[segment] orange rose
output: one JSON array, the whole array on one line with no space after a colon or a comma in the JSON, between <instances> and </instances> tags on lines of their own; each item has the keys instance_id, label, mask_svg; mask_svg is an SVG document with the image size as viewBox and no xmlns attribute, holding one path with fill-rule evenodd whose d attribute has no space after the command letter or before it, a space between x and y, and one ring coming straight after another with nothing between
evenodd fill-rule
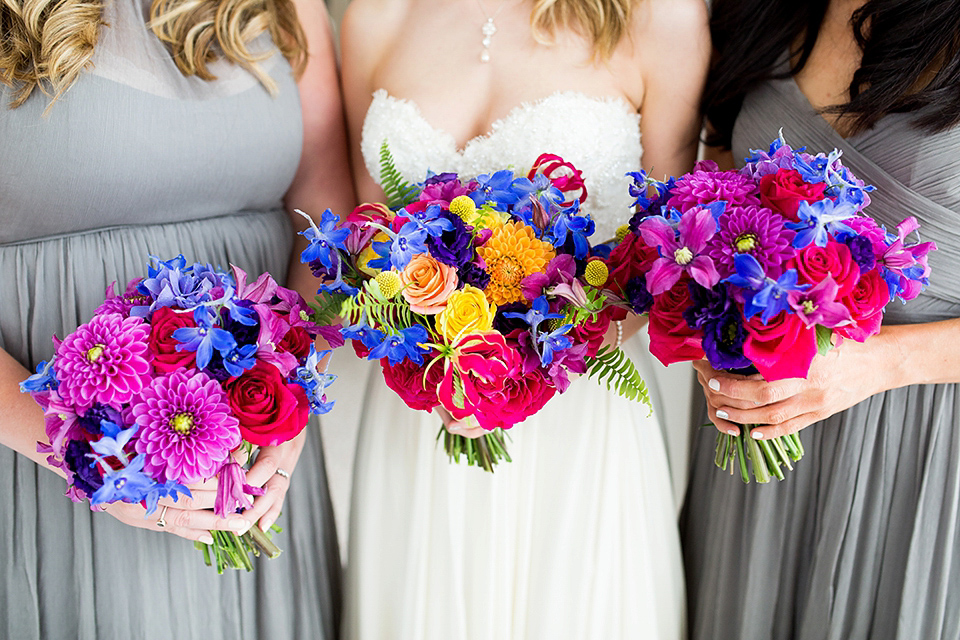
<instances>
[{"instance_id":1,"label":"orange rose","mask_svg":"<svg viewBox=\"0 0 960 640\"><path fill-rule=\"evenodd\" d=\"M456 269L438 261L428 254L422 253L414 256L400 275L403 285L402 294L409 304L412 311L422 314L436 314L443 310L450 295L456 288L458 281Z\"/></svg>"}]
</instances>

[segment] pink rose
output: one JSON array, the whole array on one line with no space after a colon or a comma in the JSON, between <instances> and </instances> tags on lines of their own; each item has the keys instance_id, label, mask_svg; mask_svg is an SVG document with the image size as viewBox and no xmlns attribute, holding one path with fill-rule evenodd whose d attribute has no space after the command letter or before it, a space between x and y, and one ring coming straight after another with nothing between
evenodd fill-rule
<instances>
[{"instance_id":1,"label":"pink rose","mask_svg":"<svg viewBox=\"0 0 960 640\"><path fill-rule=\"evenodd\" d=\"M764 175L759 182L760 199L764 206L779 212L794 222L799 222L797 211L801 202L813 203L823 199L823 194L827 183L806 183L799 172L793 169L781 169L775 173Z\"/></svg>"},{"instance_id":2,"label":"pink rose","mask_svg":"<svg viewBox=\"0 0 960 640\"><path fill-rule=\"evenodd\" d=\"M842 337L862 342L879 332L883 316L883 310L890 301L889 290L886 282L877 270L871 270L861 276L853 290L845 297L839 300L850 310L855 324L835 329L836 333Z\"/></svg>"},{"instance_id":3,"label":"pink rose","mask_svg":"<svg viewBox=\"0 0 960 640\"><path fill-rule=\"evenodd\" d=\"M258 360L253 368L244 372L240 377L231 380L223 385L230 406L239 422L239 427L243 439L259 446L271 446L292 440L306 425L309 417L309 403L304 390L299 384L286 382L276 367Z\"/></svg>"},{"instance_id":4,"label":"pink rose","mask_svg":"<svg viewBox=\"0 0 960 640\"><path fill-rule=\"evenodd\" d=\"M846 245L829 239L826 247L822 248L812 244L799 251L795 259L787 265L797 269L800 283L815 285L821 282L829 275L835 280L838 286L837 299L844 297L854 288L860 276L860 269Z\"/></svg>"},{"instance_id":5,"label":"pink rose","mask_svg":"<svg viewBox=\"0 0 960 640\"><path fill-rule=\"evenodd\" d=\"M666 366L674 362L702 359L704 355L701 345L702 333L698 330L690 328L683 316L683 312L692 305L688 284L689 277L684 276L669 290L657 295L649 312L648 331L650 338L650 349L652 354Z\"/></svg>"},{"instance_id":6,"label":"pink rose","mask_svg":"<svg viewBox=\"0 0 960 640\"><path fill-rule=\"evenodd\" d=\"M310 347L313 343L313 339L303 326L292 326L285 334L283 338L276 346L276 351L293 354L298 361L302 361L310 354Z\"/></svg>"},{"instance_id":7,"label":"pink rose","mask_svg":"<svg viewBox=\"0 0 960 640\"><path fill-rule=\"evenodd\" d=\"M754 365L765 380L772 381L787 378L806 378L811 362L818 352L815 330L807 327L797 315L782 311L771 319L766 325L762 323L760 313L744 322L744 327L748 334L743 347L744 354Z\"/></svg>"},{"instance_id":8,"label":"pink rose","mask_svg":"<svg viewBox=\"0 0 960 640\"><path fill-rule=\"evenodd\" d=\"M192 328L196 326L192 313L177 313L169 307L160 307L153 313L150 325L150 334L148 342L151 351L154 355L153 365L155 370L160 373L168 373L175 370L192 368L196 366L196 352L184 349L179 351L175 348L181 343L171 335L178 329L185 327Z\"/></svg>"},{"instance_id":9,"label":"pink rose","mask_svg":"<svg viewBox=\"0 0 960 640\"><path fill-rule=\"evenodd\" d=\"M522 377L509 377L505 379L502 390L490 398L487 413L489 428L497 427L508 429L539 411L555 394L557 390L538 367Z\"/></svg>"},{"instance_id":10,"label":"pink rose","mask_svg":"<svg viewBox=\"0 0 960 640\"><path fill-rule=\"evenodd\" d=\"M458 282L457 269L451 266L440 262L427 253L422 253L414 256L400 274L400 278L403 285L401 293L413 312L426 315L439 314L446 306L447 300L456 289Z\"/></svg>"},{"instance_id":11,"label":"pink rose","mask_svg":"<svg viewBox=\"0 0 960 640\"><path fill-rule=\"evenodd\" d=\"M456 358L445 362L444 374L438 389L438 396L443 407L449 411L454 418L460 420L472 415L476 417L481 427L491 430L497 426L495 399L502 391L508 378L518 378L521 371L521 359L519 353L508 345L500 333L468 334L453 346L457 353ZM463 391L463 406L459 407L454 401L454 375L459 376Z\"/></svg>"},{"instance_id":12,"label":"pink rose","mask_svg":"<svg viewBox=\"0 0 960 640\"><path fill-rule=\"evenodd\" d=\"M406 405L411 409L429 411L440 404L437 394L437 389L443 376L443 363L437 363L428 369L425 382L424 375L426 367L417 365L407 357L397 365L391 366L387 357L380 360L386 385L399 395ZM427 363L433 360L435 354L424 358Z\"/></svg>"}]
</instances>

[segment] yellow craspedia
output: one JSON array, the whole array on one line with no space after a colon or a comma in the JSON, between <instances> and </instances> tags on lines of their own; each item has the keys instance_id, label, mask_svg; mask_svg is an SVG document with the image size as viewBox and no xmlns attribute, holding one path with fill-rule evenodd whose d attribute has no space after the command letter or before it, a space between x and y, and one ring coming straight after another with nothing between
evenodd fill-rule
<instances>
[{"instance_id":1,"label":"yellow craspedia","mask_svg":"<svg viewBox=\"0 0 960 640\"><path fill-rule=\"evenodd\" d=\"M605 284L609 276L609 270L606 264L600 260L592 260L586 264L584 276L587 283L596 287L600 287Z\"/></svg>"},{"instance_id":2,"label":"yellow craspedia","mask_svg":"<svg viewBox=\"0 0 960 640\"><path fill-rule=\"evenodd\" d=\"M629 225L624 224L618 227L615 233L615 238L617 243L622 242L630 232Z\"/></svg>"},{"instance_id":3,"label":"yellow craspedia","mask_svg":"<svg viewBox=\"0 0 960 640\"><path fill-rule=\"evenodd\" d=\"M510 221L493 231L493 234L485 244L476 250L487 266L486 271L490 276L490 282L486 288L486 295L493 304L500 305L523 300L522 280L533 273L545 272L548 264L556 255L553 247L537 238L533 229L522 222Z\"/></svg>"},{"instance_id":4,"label":"yellow craspedia","mask_svg":"<svg viewBox=\"0 0 960 640\"><path fill-rule=\"evenodd\" d=\"M450 212L458 216L467 224L473 224L473 219L476 215L477 209L476 205L472 199L466 195L455 196L450 203L449 208Z\"/></svg>"},{"instance_id":5,"label":"yellow craspedia","mask_svg":"<svg viewBox=\"0 0 960 640\"><path fill-rule=\"evenodd\" d=\"M400 275L395 271L385 271L377 274L375 280L385 298L389 300L396 296L401 291L403 284Z\"/></svg>"},{"instance_id":6,"label":"yellow craspedia","mask_svg":"<svg viewBox=\"0 0 960 640\"><path fill-rule=\"evenodd\" d=\"M372 242L386 242L390 240L389 236L385 233L381 231L374 236L369 243L357 256L357 269L368 276L375 277L381 270L367 266L369 262L376 259L380 256L372 249Z\"/></svg>"},{"instance_id":7,"label":"yellow craspedia","mask_svg":"<svg viewBox=\"0 0 960 640\"><path fill-rule=\"evenodd\" d=\"M497 307L489 303L483 291L471 285L467 285L462 289L453 292L447 300L446 307L436 316L436 327L438 332L451 342L462 336L474 333L481 333L491 331Z\"/></svg>"}]
</instances>

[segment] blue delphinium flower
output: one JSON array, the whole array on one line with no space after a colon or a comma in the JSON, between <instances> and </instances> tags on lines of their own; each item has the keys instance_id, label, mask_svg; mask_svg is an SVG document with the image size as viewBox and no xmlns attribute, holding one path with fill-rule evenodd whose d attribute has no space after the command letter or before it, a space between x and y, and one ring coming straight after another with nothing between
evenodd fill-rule
<instances>
[{"instance_id":1,"label":"blue delphinium flower","mask_svg":"<svg viewBox=\"0 0 960 640\"><path fill-rule=\"evenodd\" d=\"M192 497L190 490L185 486L172 480L162 484L155 482L147 491L143 499L145 503L146 511L145 517L151 515L157 508L159 499L166 497L171 497L175 503L181 494L187 497Z\"/></svg>"},{"instance_id":2,"label":"blue delphinium flower","mask_svg":"<svg viewBox=\"0 0 960 640\"><path fill-rule=\"evenodd\" d=\"M550 211L558 206L564 199L563 193L542 173L537 173L532 181L527 181L530 185L530 190L522 195L516 204L514 209L519 209L530 206L532 200L536 200L544 210ZM518 180L513 184L517 185L521 182Z\"/></svg>"},{"instance_id":3,"label":"blue delphinium flower","mask_svg":"<svg viewBox=\"0 0 960 640\"><path fill-rule=\"evenodd\" d=\"M453 223L446 217L441 215L443 209L438 205L430 205L423 209L410 212L404 209L397 215L405 215L413 222L426 231L427 235L431 237L439 236L446 231L451 231L453 228Z\"/></svg>"},{"instance_id":4,"label":"blue delphinium flower","mask_svg":"<svg viewBox=\"0 0 960 640\"><path fill-rule=\"evenodd\" d=\"M339 258L339 249L346 250L345 241L350 232L347 228L337 229L340 218L328 209L323 212L319 226L311 221L311 226L299 233L309 240L309 245L301 254L301 262L307 263L318 261L326 267L332 269Z\"/></svg>"},{"instance_id":5,"label":"blue delphinium flower","mask_svg":"<svg viewBox=\"0 0 960 640\"><path fill-rule=\"evenodd\" d=\"M417 365L423 365L423 355L430 351L421 345L428 340L427 330L424 326L417 325L403 330L398 333L389 335L378 345L371 350L368 359L375 359L388 358L389 364L393 366L408 358Z\"/></svg>"},{"instance_id":6,"label":"blue delphinium flower","mask_svg":"<svg viewBox=\"0 0 960 640\"><path fill-rule=\"evenodd\" d=\"M208 277L197 277L193 270L193 266L187 267L182 255L168 261L161 261L155 258L158 263L158 267L148 266L148 276L139 284L138 289L154 301L146 311L151 311L160 307L176 307L184 309L190 309L198 305L211 300L211 291L220 284L219 280ZM133 313L140 308L135 306L131 311L131 315L142 315Z\"/></svg>"},{"instance_id":7,"label":"blue delphinium flower","mask_svg":"<svg viewBox=\"0 0 960 640\"><path fill-rule=\"evenodd\" d=\"M802 249L812 243L819 247L826 247L829 232L835 235L842 233L856 234L844 221L854 216L856 212L853 206L847 203L836 205L828 198L811 204L801 200L797 213L800 222L789 222L784 225L788 228L797 232L793 242L794 248Z\"/></svg>"},{"instance_id":8,"label":"blue delphinium flower","mask_svg":"<svg viewBox=\"0 0 960 640\"><path fill-rule=\"evenodd\" d=\"M390 245L390 262L396 269L401 270L405 268L415 254L429 252L425 242L429 236L424 228L411 221L404 224Z\"/></svg>"},{"instance_id":9,"label":"blue delphinium flower","mask_svg":"<svg viewBox=\"0 0 960 640\"><path fill-rule=\"evenodd\" d=\"M142 471L145 461L145 454L138 454L130 463L120 470L108 472L103 478L103 485L93 495L90 500L92 505L96 505L121 501L128 503L136 503L144 499L156 483Z\"/></svg>"},{"instance_id":10,"label":"blue delphinium flower","mask_svg":"<svg viewBox=\"0 0 960 640\"><path fill-rule=\"evenodd\" d=\"M573 326L572 324L565 324L552 331L542 333L537 337L537 341L542 345L541 358L541 365L545 367L549 366L553 361L555 356L559 353L571 347L572 343L571 339L565 335Z\"/></svg>"},{"instance_id":11,"label":"blue delphinium flower","mask_svg":"<svg viewBox=\"0 0 960 640\"><path fill-rule=\"evenodd\" d=\"M559 319L564 318L562 314L549 312L549 304L545 296L541 295L534 300L530 309L524 313L514 312L507 312L502 314L506 318L513 318L522 319L530 327L531 331L535 338L540 324L546 320L551 319Z\"/></svg>"},{"instance_id":12,"label":"blue delphinium flower","mask_svg":"<svg viewBox=\"0 0 960 640\"><path fill-rule=\"evenodd\" d=\"M97 461L110 457L115 457L125 462L126 456L124 449L139 429L137 423L125 429L121 425L104 419L101 423L102 438L95 442L91 442L91 449L99 456L89 455Z\"/></svg>"},{"instance_id":13,"label":"blue delphinium flower","mask_svg":"<svg viewBox=\"0 0 960 640\"><path fill-rule=\"evenodd\" d=\"M194 317L197 327L183 327L176 329L171 336L182 344L177 345L177 351L187 350L196 352L197 367L202 370L208 365L215 349L222 355L226 355L237 346L235 338L229 331L213 326L215 318L213 311L203 305L194 309Z\"/></svg>"},{"instance_id":14,"label":"blue delphinium flower","mask_svg":"<svg viewBox=\"0 0 960 640\"><path fill-rule=\"evenodd\" d=\"M803 291L810 287L806 284L798 285L798 275L796 269L787 269L776 281L766 276L761 265L750 253L737 254L734 260L736 273L724 281L746 289L745 296L746 300L744 312L748 319L762 311L761 320L766 323L781 311L789 309L788 291Z\"/></svg>"},{"instance_id":15,"label":"blue delphinium flower","mask_svg":"<svg viewBox=\"0 0 960 640\"><path fill-rule=\"evenodd\" d=\"M385 335L382 331L370 327L362 321L353 325L344 326L341 330L341 334L344 339L359 340L366 348L371 349L383 342Z\"/></svg>"},{"instance_id":16,"label":"blue delphinium flower","mask_svg":"<svg viewBox=\"0 0 960 640\"><path fill-rule=\"evenodd\" d=\"M230 376L235 377L241 376L243 372L254 367L256 363L257 344L247 344L246 345L238 346L227 353L223 354L223 366Z\"/></svg>"},{"instance_id":17,"label":"blue delphinium flower","mask_svg":"<svg viewBox=\"0 0 960 640\"><path fill-rule=\"evenodd\" d=\"M508 206L514 205L521 199L516 190L511 188L514 181L514 173L509 170L501 170L491 174L483 174L477 177L478 189L470 195L478 207L487 202L492 202L497 210L505 211Z\"/></svg>"},{"instance_id":18,"label":"blue delphinium flower","mask_svg":"<svg viewBox=\"0 0 960 640\"><path fill-rule=\"evenodd\" d=\"M249 326L255 326L258 322L258 317L256 311L250 307L251 302L236 297L234 287L230 286L226 291L223 297L217 301L228 313L231 319L241 324Z\"/></svg>"},{"instance_id":19,"label":"blue delphinium flower","mask_svg":"<svg viewBox=\"0 0 960 640\"><path fill-rule=\"evenodd\" d=\"M58 384L55 371L53 368L53 359L49 361L42 361L37 365L36 372L20 383L20 391L23 393L37 392L56 389Z\"/></svg>"},{"instance_id":20,"label":"blue delphinium flower","mask_svg":"<svg viewBox=\"0 0 960 640\"><path fill-rule=\"evenodd\" d=\"M553 221L549 241L555 247L563 246L567 242L568 234L573 241L575 258L579 260L586 258L589 248L589 242L587 238L595 232L595 224L589 215L578 215L579 201L575 200L572 206L557 213Z\"/></svg>"},{"instance_id":21,"label":"blue delphinium flower","mask_svg":"<svg viewBox=\"0 0 960 640\"><path fill-rule=\"evenodd\" d=\"M334 401L327 401L325 390L336 380L337 376L320 370L319 365L320 361L332 352L328 350L317 351L313 345L311 345L310 353L307 358L304 365L298 368L295 373L294 380L305 390L310 406L311 414L321 415L330 411L334 405Z\"/></svg>"}]
</instances>

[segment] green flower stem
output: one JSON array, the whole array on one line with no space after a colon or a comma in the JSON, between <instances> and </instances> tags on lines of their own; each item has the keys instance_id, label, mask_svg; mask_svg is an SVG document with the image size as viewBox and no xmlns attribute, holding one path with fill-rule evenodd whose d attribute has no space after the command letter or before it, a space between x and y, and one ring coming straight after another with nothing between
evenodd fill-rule
<instances>
[{"instance_id":1,"label":"green flower stem","mask_svg":"<svg viewBox=\"0 0 960 640\"><path fill-rule=\"evenodd\" d=\"M476 439L466 438L460 435L450 433L443 425L437 435L438 441L442 438L445 451L452 462L459 463L461 457L465 457L467 466L478 466L488 472L493 472L496 465L503 460L508 462L512 461L507 451L503 431L498 428Z\"/></svg>"},{"instance_id":2,"label":"green flower stem","mask_svg":"<svg viewBox=\"0 0 960 640\"><path fill-rule=\"evenodd\" d=\"M746 425L741 428L741 433L735 437L718 432L714 459L716 467L734 474L738 465L743 483L750 483L751 469L755 482L767 484L773 476L781 480L785 478L783 467L789 471L793 471L793 463L803 458L804 450L798 434L793 434L766 440L755 440L749 436L751 428L757 425Z\"/></svg>"}]
</instances>

